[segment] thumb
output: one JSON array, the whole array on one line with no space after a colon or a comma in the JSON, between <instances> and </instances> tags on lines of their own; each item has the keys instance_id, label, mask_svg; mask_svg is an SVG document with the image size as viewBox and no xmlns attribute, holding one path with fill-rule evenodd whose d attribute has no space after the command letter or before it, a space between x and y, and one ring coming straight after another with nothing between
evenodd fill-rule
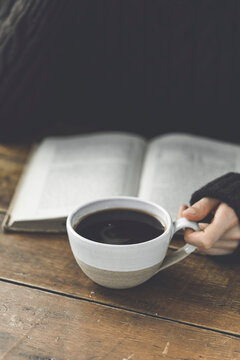
<instances>
[{"instance_id":1,"label":"thumb","mask_svg":"<svg viewBox=\"0 0 240 360\"><path fill-rule=\"evenodd\" d=\"M220 202L219 200L212 198L207 198L205 197L195 203L190 207L183 211L182 215L188 219L189 220L195 221L199 221L205 218L211 211L215 210L218 205Z\"/></svg>"}]
</instances>

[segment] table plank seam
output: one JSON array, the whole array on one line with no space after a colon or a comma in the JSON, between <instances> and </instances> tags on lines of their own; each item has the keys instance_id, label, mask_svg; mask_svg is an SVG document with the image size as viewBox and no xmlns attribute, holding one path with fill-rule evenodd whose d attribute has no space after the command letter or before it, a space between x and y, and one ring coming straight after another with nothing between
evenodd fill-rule
<instances>
[{"instance_id":1,"label":"table plank seam","mask_svg":"<svg viewBox=\"0 0 240 360\"><path fill-rule=\"evenodd\" d=\"M40 287L19 282L11 280L0 278L0 281L7 283L10 283L17 286L22 286L28 288L33 289L44 292L54 295L61 296L72 299L79 300L90 303L118 310L122 310L127 312L144 316L151 318L157 319L170 322L179 324L195 328L220 334L230 336L234 338L240 338L240 334L233 332L225 331L221 330L192 323L165 317L159 315L155 315L123 307L115 305L112 305L99 301L82 297L75 295L63 293L59 291L56 291L45 288Z\"/></svg>"}]
</instances>

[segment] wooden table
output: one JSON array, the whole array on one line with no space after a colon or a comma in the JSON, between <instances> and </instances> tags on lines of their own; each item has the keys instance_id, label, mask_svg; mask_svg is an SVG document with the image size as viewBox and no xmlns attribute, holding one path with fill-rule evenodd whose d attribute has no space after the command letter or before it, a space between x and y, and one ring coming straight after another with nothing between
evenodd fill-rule
<instances>
[{"instance_id":1,"label":"wooden table","mask_svg":"<svg viewBox=\"0 0 240 360\"><path fill-rule=\"evenodd\" d=\"M236 360L240 358L240 256L219 259L193 254L180 263L162 272L144 284L128 290L111 290L96 285L83 274L74 259L66 235L60 235L28 234L0 233L0 360L11 360L19 359L44 360L82 359L87 360L155 360L163 359L186 360L199 359ZM0 208L2 218L8 206L29 151L29 146L0 146ZM175 240L170 248L179 247L179 240Z\"/></svg>"}]
</instances>

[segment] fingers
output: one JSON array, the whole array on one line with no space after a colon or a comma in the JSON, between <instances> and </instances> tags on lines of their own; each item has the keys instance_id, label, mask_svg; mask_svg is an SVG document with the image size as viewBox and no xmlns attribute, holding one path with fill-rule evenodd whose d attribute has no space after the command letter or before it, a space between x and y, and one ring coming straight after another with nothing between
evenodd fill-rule
<instances>
[{"instance_id":1,"label":"fingers","mask_svg":"<svg viewBox=\"0 0 240 360\"><path fill-rule=\"evenodd\" d=\"M214 255L227 255L232 253L240 244L240 229L239 220L233 209L226 204L212 198L204 198L199 201L189 208L185 204L181 206L178 213L178 217L185 217L190 220L198 222L209 214L215 212L213 220L210 224L204 223L199 223L200 231L194 231L191 229L186 229L185 232L184 237L187 242L193 245L197 246L199 252L203 254Z\"/></svg>"},{"instance_id":2,"label":"fingers","mask_svg":"<svg viewBox=\"0 0 240 360\"><path fill-rule=\"evenodd\" d=\"M213 245L213 247L207 250L201 249L198 251L202 254L209 255L227 255L232 254L235 250L240 244L240 227L238 223L237 225L232 228L224 233L222 237ZM206 225L208 224L203 224Z\"/></svg>"},{"instance_id":3,"label":"fingers","mask_svg":"<svg viewBox=\"0 0 240 360\"><path fill-rule=\"evenodd\" d=\"M177 219L183 217L183 211L188 208L188 206L184 204L180 206L177 216Z\"/></svg>"},{"instance_id":4,"label":"fingers","mask_svg":"<svg viewBox=\"0 0 240 360\"><path fill-rule=\"evenodd\" d=\"M235 242L231 244L231 247L228 246L220 248L221 247L215 247L215 246L207 250L200 250L199 253L203 255L219 256L228 255L232 254L234 251L239 245L239 241L235 241Z\"/></svg>"},{"instance_id":5,"label":"fingers","mask_svg":"<svg viewBox=\"0 0 240 360\"><path fill-rule=\"evenodd\" d=\"M239 223L235 226L234 226L230 229L226 231L222 237L222 239L225 239L240 240L240 227Z\"/></svg>"},{"instance_id":6,"label":"fingers","mask_svg":"<svg viewBox=\"0 0 240 360\"><path fill-rule=\"evenodd\" d=\"M192 205L192 206L182 211L182 216L186 217L188 220L195 221L199 221L203 219L211 212L215 210L220 203L220 201L216 199L211 198L207 198L205 197L200 200Z\"/></svg>"},{"instance_id":7,"label":"fingers","mask_svg":"<svg viewBox=\"0 0 240 360\"><path fill-rule=\"evenodd\" d=\"M237 225L229 230L223 234L222 238L215 242L213 246L210 249L198 248L198 252L204 255L218 256L223 255L229 255L233 253L240 244L240 227L238 223ZM203 230L209 225L205 223L204 223L200 223L199 226L201 230ZM186 229L186 233L189 230L191 229Z\"/></svg>"},{"instance_id":8,"label":"fingers","mask_svg":"<svg viewBox=\"0 0 240 360\"><path fill-rule=\"evenodd\" d=\"M223 238L232 239L228 237L234 235L236 240L239 235L238 218L233 209L226 204L222 202L217 208L214 217L213 221L209 224L201 224L200 227L202 231L198 231L194 232L190 229L186 229L184 237L187 242L198 247L200 251L209 250L219 240Z\"/></svg>"}]
</instances>

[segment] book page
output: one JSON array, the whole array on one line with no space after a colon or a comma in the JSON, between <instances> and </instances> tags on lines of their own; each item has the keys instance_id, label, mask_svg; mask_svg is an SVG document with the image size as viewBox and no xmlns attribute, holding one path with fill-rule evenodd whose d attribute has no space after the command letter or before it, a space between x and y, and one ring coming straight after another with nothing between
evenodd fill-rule
<instances>
[{"instance_id":1,"label":"book page","mask_svg":"<svg viewBox=\"0 0 240 360\"><path fill-rule=\"evenodd\" d=\"M143 173L140 187L139 196L157 203L167 209L175 221L181 203L189 206L189 201L193 192L197 190L208 182L230 171L240 172L240 148L238 145L187 134L169 134L153 139L149 144L143 169Z\"/></svg>"},{"instance_id":2,"label":"book page","mask_svg":"<svg viewBox=\"0 0 240 360\"><path fill-rule=\"evenodd\" d=\"M123 195L137 195L139 181L146 145L145 140L136 135L120 133L101 133L97 134L51 138L47 138L42 142L33 156L25 174L21 182L21 186L11 216L11 223L15 220L56 218L67 216L70 211L86 202L105 197Z\"/></svg>"}]
</instances>

